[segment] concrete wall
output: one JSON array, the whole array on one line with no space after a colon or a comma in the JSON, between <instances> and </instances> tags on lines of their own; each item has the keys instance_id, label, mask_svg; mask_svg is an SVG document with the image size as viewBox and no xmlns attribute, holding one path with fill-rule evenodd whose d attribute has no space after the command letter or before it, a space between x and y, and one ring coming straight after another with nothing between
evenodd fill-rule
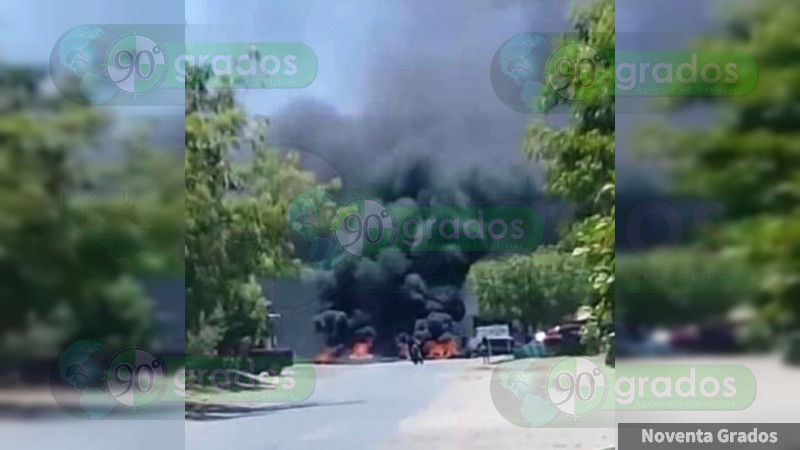
<instances>
[{"instance_id":1,"label":"concrete wall","mask_svg":"<svg viewBox=\"0 0 800 450\"><path fill-rule=\"evenodd\" d=\"M294 352L297 359L312 359L321 353L325 347L324 338L314 330L313 317L319 312L321 307L316 288L312 286L305 286L296 280L271 280L262 282L262 286L267 297L271 303L271 311L280 314L279 318L273 319L278 347L290 347Z\"/></svg>"}]
</instances>

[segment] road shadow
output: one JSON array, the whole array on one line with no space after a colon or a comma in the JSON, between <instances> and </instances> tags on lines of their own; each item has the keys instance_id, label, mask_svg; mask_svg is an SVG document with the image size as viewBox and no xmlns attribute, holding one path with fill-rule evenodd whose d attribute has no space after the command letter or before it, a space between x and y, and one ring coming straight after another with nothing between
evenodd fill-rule
<instances>
[{"instance_id":1,"label":"road shadow","mask_svg":"<svg viewBox=\"0 0 800 450\"><path fill-rule=\"evenodd\" d=\"M0 420L6 420L10 419L17 420L31 420L53 418L63 417L65 411L54 405L29 405L7 404L0 404ZM75 407L74 410L79 411L79 407Z\"/></svg>"},{"instance_id":2,"label":"road shadow","mask_svg":"<svg viewBox=\"0 0 800 450\"><path fill-rule=\"evenodd\" d=\"M297 409L348 405L364 403L363 399L357 401L323 402L311 402L303 403L274 405L259 407L255 407L236 405L224 405L220 404L208 405L186 405L185 419L195 421L211 421L226 420L263 415L283 411Z\"/></svg>"}]
</instances>

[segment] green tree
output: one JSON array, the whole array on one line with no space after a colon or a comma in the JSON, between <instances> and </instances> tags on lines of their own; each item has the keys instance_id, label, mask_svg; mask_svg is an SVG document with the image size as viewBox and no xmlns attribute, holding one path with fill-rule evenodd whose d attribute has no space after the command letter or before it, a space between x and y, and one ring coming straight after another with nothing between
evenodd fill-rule
<instances>
[{"instance_id":1,"label":"green tree","mask_svg":"<svg viewBox=\"0 0 800 450\"><path fill-rule=\"evenodd\" d=\"M236 105L230 90L209 91L204 87L210 75L208 70L195 70L187 89L187 105L185 121L186 261L186 311L187 351L191 354L220 352L228 354L259 341L270 333L266 314L268 304L257 279L294 273L299 267L299 262L293 258L287 218L289 206L294 197L304 191L318 188L313 173L301 170L297 154L282 156L265 144L266 122L249 119Z\"/></svg>"},{"instance_id":2,"label":"green tree","mask_svg":"<svg viewBox=\"0 0 800 450\"><path fill-rule=\"evenodd\" d=\"M573 83L559 95L549 90L542 99L544 106L566 104L572 112L572 123L565 128L552 128L536 122L531 126L525 142L525 151L532 158L542 163L549 192L573 203L576 208L576 219L562 244L576 256L585 257L590 268L589 276L593 291L594 321L584 332L588 342L594 349L614 331L615 317L615 135L614 95L605 90L592 98L591 93L597 86ZM583 52L598 52L603 55L611 55L615 47L615 4L613 0L597 0L576 10L574 17L575 32L563 38L566 44L584 44L589 47L573 46L576 50L572 60L580 60ZM569 99L590 98L586 101L576 102Z\"/></svg>"},{"instance_id":3,"label":"green tree","mask_svg":"<svg viewBox=\"0 0 800 450\"><path fill-rule=\"evenodd\" d=\"M753 294L761 275L741 252L730 251L722 255L710 257L690 247L685 247L671 252L655 251L644 254L631 253L617 256L617 277L621 283L616 299L617 323L633 329L639 326L667 326L701 322L705 320L724 316L733 308L753 300Z\"/></svg>"},{"instance_id":4,"label":"green tree","mask_svg":"<svg viewBox=\"0 0 800 450\"><path fill-rule=\"evenodd\" d=\"M114 221L87 226L87 217L94 217L101 202L75 203L86 188L69 163L74 154L92 145L99 145L97 137L108 125L108 120L94 109L76 106L58 97L42 97L35 88L42 75L35 70L0 68L0 99L10 100L1 104L0 133L0 208L3 212L0 222L0 277L3 281L0 291L4 309L0 317L0 354L24 357L53 357L69 341L83 337L103 340L117 346L144 344L149 334L150 305L135 277L135 269L114 257L98 238L99 234L109 236L111 246L125 247L131 231L116 229Z\"/></svg>"},{"instance_id":5,"label":"green tree","mask_svg":"<svg viewBox=\"0 0 800 450\"><path fill-rule=\"evenodd\" d=\"M482 312L512 320L518 320L528 329L551 325L559 321L566 315L574 313L580 305L586 304L590 293L587 270L582 259L552 249L542 248L529 255L482 261L472 266L468 278L475 292Z\"/></svg>"},{"instance_id":6,"label":"green tree","mask_svg":"<svg viewBox=\"0 0 800 450\"><path fill-rule=\"evenodd\" d=\"M645 151L665 152L678 192L718 200L726 207L726 233L732 246L746 249L752 261L766 268L763 286L760 292L761 312L776 330L800 329L800 189L800 139L797 128L800 118L800 62L798 58L800 31L796 26L800 21L800 4L792 0L772 0L751 5L727 18L722 33L702 39L697 45L697 50L720 50L744 52L754 58L758 67L758 82L754 90L745 96L691 99L710 103L723 113L715 128L689 132L671 129L648 130L652 137L643 143ZM687 105L690 101L675 103L677 109Z\"/></svg>"}]
</instances>

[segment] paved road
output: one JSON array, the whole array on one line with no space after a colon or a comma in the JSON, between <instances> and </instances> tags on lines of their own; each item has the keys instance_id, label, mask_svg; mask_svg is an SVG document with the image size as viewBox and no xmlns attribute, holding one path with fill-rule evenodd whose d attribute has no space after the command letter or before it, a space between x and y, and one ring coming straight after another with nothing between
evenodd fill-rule
<instances>
[{"instance_id":1,"label":"paved road","mask_svg":"<svg viewBox=\"0 0 800 450\"><path fill-rule=\"evenodd\" d=\"M154 450L184 448L194 450L214 450L231 448L237 450L304 450L308 449L385 450L465 450L505 448L529 448L532 441L541 449L597 449L613 444L613 428L565 429L552 428L532 429L516 427L504 420L494 408L486 385L492 369L480 365L479 361L457 361L429 362L419 368L407 363L377 364L354 367L320 367L316 392L299 408L231 414L222 419L183 422L183 407L146 411L146 420L81 421L44 417L7 417L0 412L0 449L99 450L110 448L121 450ZM744 411L718 412L686 411L673 412L637 411L624 414L617 412L616 419L621 421L766 422L787 422L799 416L800 370L784 366L776 356L764 356L672 359L664 362L686 364L741 364L751 368L758 381L758 398Z\"/></svg>"},{"instance_id":2,"label":"paved road","mask_svg":"<svg viewBox=\"0 0 800 450\"><path fill-rule=\"evenodd\" d=\"M353 366L318 366L317 386L312 397L297 408L275 411L264 411L222 420L190 421L186 423L186 450L217 450L221 448L234 448L238 450L307 450L324 448L328 450L374 450L391 438L401 420L421 410L441 392L457 377L462 366L457 362L429 362L422 366L414 366L407 362Z\"/></svg>"},{"instance_id":3,"label":"paved road","mask_svg":"<svg viewBox=\"0 0 800 450\"><path fill-rule=\"evenodd\" d=\"M183 405L168 405L164 408L143 410L135 420L114 420L86 421L72 418L56 408L39 411L0 411L0 448L14 450L52 450L103 450L109 448L120 450L162 450L184 448L193 450L231 448L238 450L295 450L318 449L375 450L394 434L401 420L420 411L459 376L462 365L457 361L442 361L416 366L406 362L352 366L318 366L316 389L309 399L299 405L272 405L272 409L245 413L225 414L200 421L184 421ZM292 406L285 409L274 409L274 406Z\"/></svg>"},{"instance_id":4,"label":"paved road","mask_svg":"<svg viewBox=\"0 0 800 450\"><path fill-rule=\"evenodd\" d=\"M134 420L109 420L91 421L71 418L55 408L52 412L30 414L24 413L11 415L0 413L0 448L11 450L104 450L112 448L116 450L163 450L184 448L184 407L180 404L147 411Z\"/></svg>"}]
</instances>

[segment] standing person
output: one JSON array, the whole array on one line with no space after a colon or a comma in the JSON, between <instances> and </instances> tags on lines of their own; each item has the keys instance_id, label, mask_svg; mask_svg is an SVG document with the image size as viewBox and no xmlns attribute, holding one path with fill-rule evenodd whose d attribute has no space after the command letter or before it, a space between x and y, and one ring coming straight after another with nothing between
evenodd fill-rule
<instances>
[{"instance_id":1,"label":"standing person","mask_svg":"<svg viewBox=\"0 0 800 450\"><path fill-rule=\"evenodd\" d=\"M409 354L411 361L415 364L421 364L422 362L421 345L420 341L415 337L411 342L409 346Z\"/></svg>"},{"instance_id":2,"label":"standing person","mask_svg":"<svg viewBox=\"0 0 800 450\"><path fill-rule=\"evenodd\" d=\"M487 337L483 335L481 342L483 361L484 365L489 363L490 353L489 341Z\"/></svg>"}]
</instances>

